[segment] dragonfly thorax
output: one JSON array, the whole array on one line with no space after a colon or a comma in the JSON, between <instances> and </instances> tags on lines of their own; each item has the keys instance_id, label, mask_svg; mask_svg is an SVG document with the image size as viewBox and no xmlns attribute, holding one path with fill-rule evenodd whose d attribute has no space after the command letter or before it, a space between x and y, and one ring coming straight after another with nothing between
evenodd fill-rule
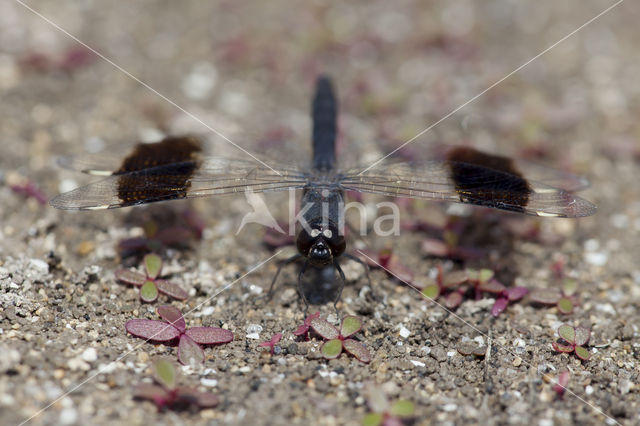
<instances>
[{"instance_id":1,"label":"dragonfly thorax","mask_svg":"<svg viewBox=\"0 0 640 426\"><path fill-rule=\"evenodd\" d=\"M310 264L321 267L329 265L333 263L333 259L339 257L345 251L346 243L344 235L340 234L337 226L332 221L319 221L310 223L308 227L301 227L297 235L296 244L300 253L308 259Z\"/></svg>"}]
</instances>

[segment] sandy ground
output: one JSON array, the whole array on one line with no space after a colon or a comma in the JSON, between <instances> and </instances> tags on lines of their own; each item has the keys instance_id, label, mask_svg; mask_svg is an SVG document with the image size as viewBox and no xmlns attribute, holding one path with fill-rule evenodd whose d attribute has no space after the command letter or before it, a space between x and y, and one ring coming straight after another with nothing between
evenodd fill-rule
<instances>
[{"instance_id":1,"label":"sandy ground","mask_svg":"<svg viewBox=\"0 0 640 426\"><path fill-rule=\"evenodd\" d=\"M207 349L203 368L185 368L183 382L221 395L221 406L199 412L158 412L151 403L132 400L132 387L149 377L152 360L165 354L175 360L176 347L147 344L127 334L123 324L130 318L155 318L154 305L141 304L136 290L116 282L113 273L121 264L136 265L135 259L118 256L118 240L142 234L143 217L153 212L186 208L185 201L150 209L81 213L61 212L14 192L10 185L29 180L50 196L90 180L55 167L54 157L90 151L116 157L140 140L152 140L168 133L194 132L212 136L215 152L240 157L244 154L209 131L203 122L244 148L277 159L296 151L306 160L309 129L308 107L316 73L333 74L340 98L341 157L372 160L419 133L612 5L605 1L426 1L306 2L162 1L114 2L28 1L28 6L108 57L111 63L86 53L76 41L13 0L0 0L1 175L0 204L0 424L358 424L368 410L362 389L366 382L382 384L391 398L415 402L415 424L640 424L640 269L638 265L640 221L640 114L639 5L626 0L415 140L408 149L411 156L436 143L466 143L495 152L528 158L588 176L594 185L584 195L598 205L598 215L578 220L522 218L516 215L465 211L465 242L486 254L466 266L494 268L508 285L556 287L550 265L564 258L566 273L578 280L581 304L570 316L521 301L495 319L489 314L493 299L466 300L453 316L379 270L371 272L377 300L371 299L361 267L346 263L348 283L338 308L365 321L359 337L370 349L374 359L368 366L346 356L328 362L318 355L319 341L296 341L292 333L303 320L303 307L294 289L295 268L288 268L271 303L258 302L278 266L274 260L255 268L275 253L261 243L264 229L254 224L234 235L248 206L243 196L200 200L189 204L207 223L203 238L189 249L164 251L166 274L192 292L187 302L172 302L187 313L187 325L223 326L235 332L232 344ZM422 232L407 232L396 238L367 237L350 247L391 247L418 278L432 275L441 261L421 252ZM585 361L552 351L555 330L561 322L592 327L591 360ZM455 348L473 339L492 346L486 357L461 356ZM566 369L571 376L566 395L559 399L542 375L553 377ZM270 357L257 343L282 331L281 353ZM408 206L420 217L443 214L447 206L416 204ZM331 302L315 307L325 315L334 314ZM517 230L538 229L535 239ZM461 268L463 264L444 261L445 268ZM280 207L286 199L266 197ZM261 327L258 340L247 335Z\"/></svg>"}]
</instances>

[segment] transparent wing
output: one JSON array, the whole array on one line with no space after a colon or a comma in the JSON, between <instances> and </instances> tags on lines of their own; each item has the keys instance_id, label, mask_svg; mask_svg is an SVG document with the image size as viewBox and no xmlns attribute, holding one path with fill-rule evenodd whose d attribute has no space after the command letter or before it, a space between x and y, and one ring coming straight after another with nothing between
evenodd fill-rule
<instances>
[{"instance_id":1,"label":"transparent wing","mask_svg":"<svg viewBox=\"0 0 640 426\"><path fill-rule=\"evenodd\" d=\"M306 182L305 174L294 170L280 169L270 169L255 162L217 157L208 157L195 161L184 161L122 173L102 171L94 174L110 174L106 178L57 196L49 202L54 207L67 210L92 210L116 208L174 199L191 198L242 192L246 191L259 192L285 190L292 188L302 188ZM81 161L69 164L80 165Z\"/></svg>"},{"instance_id":2,"label":"transparent wing","mask_svg":"<svg viewBox=\"0 0 640 426\"><path fill-rule=\"evenodd\" d=\"M597 209L594 204L575 195L570 190L529 179L527 173L533 171L554 170L541 167L537 168L528 162L522 170L517 170L521 162L512 162L504 157L482 154L480 158L488 164L495 164L495 167L483 166L477 158L469 161L434 160L409 163L396 161L379 164L369 170L362 172L366 167L344 171L341 183L345 190L374 193L392 196L429 199L478 205L504 210L540 216L565 217L578 217L593 215ZM555 171L547 174L545 180L571 189L582 188L589 184L585 179L563 172ZM478 151L467 150L467 155Z\"/></svg>"}]
</instances>

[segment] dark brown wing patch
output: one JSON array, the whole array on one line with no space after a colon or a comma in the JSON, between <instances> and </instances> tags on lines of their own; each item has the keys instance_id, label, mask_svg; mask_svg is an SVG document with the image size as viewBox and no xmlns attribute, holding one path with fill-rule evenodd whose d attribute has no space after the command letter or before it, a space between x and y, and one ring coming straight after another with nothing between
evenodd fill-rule
<instances>
[{"instance_id":1,"label":"dark brown wing patch","mask_svg":"<svg viewBox=\"0 0 640 426\"><path fill-rule=\"evenodd\" d=\"M201 145L199 140L193 137L168 137L159 142L148 144L138 144L130 155L123 161L122 166L113 174L120 175L118 182L118 196L124 205L132 205L143 201L176 199L185 197L190 186L190 180L199 165L199 155L201 151ZM145 182L154 183L146 186Z\"/></svg>"},{"instance_id":2,"label":"dark brown wing patch","mask_svg":"<svg viewBox=\"0 0 640 426\"><path fill-rule=\"evenodd\" d=\"M523 212L528 203L532 190L529 184L515 167L513 161L506 157L488 154L467 147L460 147L454 149L447 154L447 158L456 190L462 201L480 205L502 208L505 203L512 206L509 210Z\"/></svg>"}]
</instances>

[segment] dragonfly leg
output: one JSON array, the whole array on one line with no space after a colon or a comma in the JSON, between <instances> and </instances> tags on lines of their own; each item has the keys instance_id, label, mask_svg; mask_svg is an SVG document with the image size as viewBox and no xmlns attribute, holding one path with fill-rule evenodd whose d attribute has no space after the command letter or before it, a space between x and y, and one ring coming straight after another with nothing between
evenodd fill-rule
<instances>
[{"instance_id":1,"label":"dragonfly leg","mask_svg":"<svg viewBox=\"0 0 640 426\"><path fill-rule=\"evenodd\" d=\"M305 310L304 314L306 318L309 306L309 304L304 293L303 283L302 282L303 276L309 261L306 259L299 273L298 278L298 284L297 288L298 290L299 296L304 302L305 306ZM302 255L298 255L299 258Z\"/></svg>"},{"instance_id":2,"label":"dragonfly leg","mask_svg":"<svg viewBox=\"0 0 640 426\"><path fill-rule=\"evenodd\" d=\"M339 288L338 293L334 301L334 308L336 312L336 314L339 318L339 312L337 307L337 303L340 301L342 292L346 284L346 278L344 273L337 260L336 261L335 258L333 263L340 276L341 280L341 284Z\"/></svg>"},{"instance_id":3,"label":"dragonfly leg","mask_svg":"<svg viewBox=\"0 0 640 426\"><path fill-rule=\"evenodd\" d=\"M370 268L368 264L358 257L352 254L348 253L344 253L343 256L358 263L362 265L365 271L365 272L369 287L371 290L371 294L374 300L378 301L382 300L377 294L372 285L370 274Z\"/></svg>"},{"instance_id":4,"label":"dragonfly leg","mask_svg":"<svg viewBox=\"0 0 640 426\"><path fill-rule=\"evenodd\" d=\"M267 301L271 299L273 295L273 289L278 277L281 272L282 268L287 265L298 260L298 259L302 257L300 254L296 254L285 260L279 265L277 270L276 273L273 278L267 294Z\"/></svg>"}]
</instances>

